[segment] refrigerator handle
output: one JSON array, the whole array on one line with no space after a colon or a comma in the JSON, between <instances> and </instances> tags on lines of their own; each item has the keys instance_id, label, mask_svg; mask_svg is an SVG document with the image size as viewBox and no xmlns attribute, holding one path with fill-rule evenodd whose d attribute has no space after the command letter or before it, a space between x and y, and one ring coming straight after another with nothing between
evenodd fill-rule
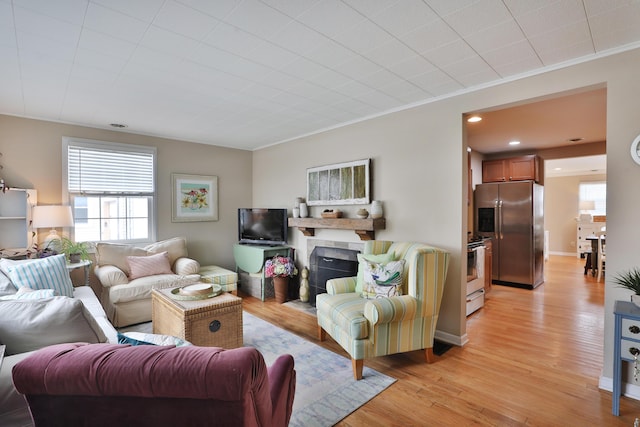
<instances>
[{"instance_id":1,"label":"refrigerator handle","mask_svg":"<svg viewBox=\"0 0 640 427\"><path fill-rule=\"evenodd\" d=\"M497 241L499 238L500 221L499 218L500 213L499 206L499 202L497 199L495 202L494 228L494 232L495 238Z\"/></svg>"},{"instance_id":2,"label":"refrigerator handle","mask_svg":"<svg viewBox=\"0 0 640 427\"><path fill-rule=\"evenodd\" d=\"M499 226L498 231L499 229L499 238L501 241L504 237L502 228L503 226L502 209L503 205L503 201L501 199L498 203L498 210Z\"/></svg>"}]
</instances>

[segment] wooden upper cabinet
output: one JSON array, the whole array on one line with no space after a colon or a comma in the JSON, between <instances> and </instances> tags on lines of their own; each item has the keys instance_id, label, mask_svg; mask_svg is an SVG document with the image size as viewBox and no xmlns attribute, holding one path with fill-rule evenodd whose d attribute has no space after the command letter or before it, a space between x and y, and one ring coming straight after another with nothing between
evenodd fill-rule
<instances>
[{"instance_id":1,"label":"wooden upper cabinet","mask_svg":"<svg viewBox=\"0 0 640 427\"><path fill-rule=\"evenodd\" d=\"M498 160L486 160L482 162L482 177L483 183L496 182L505 182L508 174L508 171L506 167L506 162L503 158Z\"/></svg>"},{"instance_id":2,"label":"wooden upper cabinet","mask_svg":"<svg viewBox=\"0 0 640 427\"><path fill-rule=\"evenodd\" d=\"M531 180L539 183L539 158L535 155L529 155L503 159L489 160L483 161L483 183Z\"/></svg>"}]
</instances>

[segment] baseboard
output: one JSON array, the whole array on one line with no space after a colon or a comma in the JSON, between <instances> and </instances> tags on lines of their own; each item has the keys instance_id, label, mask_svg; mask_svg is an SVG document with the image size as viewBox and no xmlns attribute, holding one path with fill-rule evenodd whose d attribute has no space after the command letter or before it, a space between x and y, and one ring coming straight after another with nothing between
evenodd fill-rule
<instances>
[{"instance_id":1,"label":"baseboard","mask_svg":"<svg viewBox=\"0 0 640 427\"><path fill-rule=\"evenodd\" d=\"M469 341L466 332L463 336L459 336L448 333L442 331L436 330L435 335L435 339L447 343L458 346L463 346Z\"/></svg>"},{"instance_id":2,"label":"baseboard","mask_svg":"<svg viewBox=\"0 0 640 427\"><path fill-rule=\"evenodd\" d=\"M550 251L549 253L550 255L565 256L569 256L576 257L576 252L566 252L554 251Z\"/></svg>"},{"instance_id":3,"label":"baseboard","mask_svg":"<svg viewBox=\"0 0 640 427\"><path fill-rule=\"evenodd\" d=\"M640 400L640 386L628 383L623 382L621 385L621 392L623 396L631 398L635 400ZM601 376L599 379L599 388L606 391L613 392L613 378Z\"/></svg>"}]
</instances>

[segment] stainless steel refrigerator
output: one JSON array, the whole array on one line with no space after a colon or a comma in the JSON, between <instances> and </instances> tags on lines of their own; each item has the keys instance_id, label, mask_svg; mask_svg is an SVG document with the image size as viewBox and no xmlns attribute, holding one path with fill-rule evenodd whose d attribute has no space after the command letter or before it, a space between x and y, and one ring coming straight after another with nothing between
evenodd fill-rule
<instances>
[{"instance_id":1,"label":"stainless steel refrigerator","mask_svg":"<svg viewBox=\"0 0 640 427\"><path fill-rule=\"evenodd\" d=\"M478 236L492 238L493 245L492 278L493 283L532 289L544 282L544 261L543 186L530 181L521 182L491 183L477 185L474 194L475 216L475 231Z\"/></svg>"}]
</instances>

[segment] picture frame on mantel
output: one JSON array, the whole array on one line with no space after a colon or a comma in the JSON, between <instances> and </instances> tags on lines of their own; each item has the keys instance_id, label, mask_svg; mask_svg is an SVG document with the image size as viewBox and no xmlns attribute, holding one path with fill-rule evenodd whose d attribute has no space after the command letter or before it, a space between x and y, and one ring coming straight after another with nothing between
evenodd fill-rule
<instances>
[{"instance_id":1,"label":"picture frame on mantel","mask_svg":"<svg viewBox=\"0 0 640 427\"><path fill-rule=\"evenodd\" d=\"M218 176L195 175L171 173L172 191L172 222L185 222L218 221Z\"/></svg>"},{"instance_id":2,"label":"picture frame on mantel","mask_svg":"<svg viewBox=\"0 0 640 427\"><path fill-rule=\"evenodd\" d=\"M307 169L307 206L370 204L370 167L371 159L359 160L311 168Z\"/></svg>"}]
</instances>

